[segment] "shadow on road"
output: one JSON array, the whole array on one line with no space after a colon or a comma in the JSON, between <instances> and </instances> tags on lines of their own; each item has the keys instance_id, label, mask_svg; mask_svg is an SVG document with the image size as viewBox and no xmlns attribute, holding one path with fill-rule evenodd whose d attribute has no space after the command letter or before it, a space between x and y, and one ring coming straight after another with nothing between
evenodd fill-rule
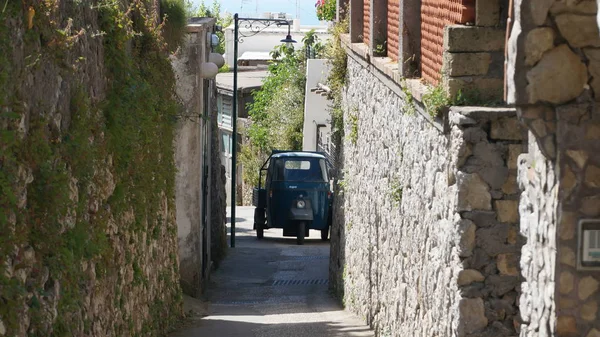
<instances>
[{"instance_id":1,"label":"shadow on road","mask_svg":"<svg viewBox=\"0 0 600 337\"><path fill-rule=\"evenodd\" d=\"M347 326L346 324L321 321L290 323L260 323L269 317L259 316L211 316L213 317L203 319L200 326L187 332L187 334L174 333L170 337L247 337L253 336L270 337L298 337L305 336L310 337L317 336L340 337L355 337L372 336L372 333L367 326ZM288 314L295 316L300 320L303 314Z\"/></svg>"},{"instance_id":2,"label":"shadow on road","mask_svg":"<svg viewBox=\"0 0 600 337\"><path fill-rule=\"evenodd\" d=\"M186 328L170 335L170 337L326 337L334 336L369 337L375 336L364 322L343 309L329 294L328 289L329 242L321 240L319 231L312 232L303 245L296 245L296 237L282 237L282 229L271 229L266 231L263 239L257 240L251 220L254 208L248 207L239 207L235 212L240 214L240 219L248 219L236 223L236 246L228 250L227 257L212 275L207 288L206 297L209 302L206 307L206 317L194 321Z\"/></svg>"},{"instance_id":3,"label":"shadow on road","mask_svg":"<svg viewBox=\"0 0 600 337\"><path fill-rule=\"evenodd\" d=\"M285 244L296 246L296 237L270 237L266 236L260 240L256 239L256 240L266 244L270 243ZM307 237L304 242L303 246L329 246L329 241L324 241L319 238L317 240L316 236L314 237ZM247 232L255 232L252 229ZM236 233L238 230L236 227Z\"/></svg>"}]
</instances>

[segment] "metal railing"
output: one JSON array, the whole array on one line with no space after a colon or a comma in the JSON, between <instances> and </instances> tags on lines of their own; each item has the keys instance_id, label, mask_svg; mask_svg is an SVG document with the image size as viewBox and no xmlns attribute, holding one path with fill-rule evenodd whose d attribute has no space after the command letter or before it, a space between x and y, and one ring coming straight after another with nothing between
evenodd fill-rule
<instances>
[{"instance_id":1,"label":"metal railing","mask_svg":"<svg viewBox=\"0 0 600 337\"><path fill-rule=\"evenodd\" d=\"M317 57L317 52L315 48L310 46L306 46L305 51L305 55L306 59L316 59Z\"/></svg>"},{"instance_id":2,"label":"metal railing","mask_svg":"<svg viewBox=\"0 0 600 337\"><path fill-rule=\"evenodd\" d=\"M317 151L325 153L325 155L329 161L332 166L334 170L336 170L335 163L336 159L337 149L334 143L331 138L331 134L328 134L324 137L319 134L317 141Z\"/></svg>"}]
</instances>

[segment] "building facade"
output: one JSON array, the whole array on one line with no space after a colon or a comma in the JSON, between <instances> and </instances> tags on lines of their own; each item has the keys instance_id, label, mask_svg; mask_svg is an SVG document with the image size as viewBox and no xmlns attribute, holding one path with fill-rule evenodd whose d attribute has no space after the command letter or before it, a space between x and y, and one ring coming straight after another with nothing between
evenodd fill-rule
<instances>
[{"instance_id":1,"label":"building facade","mask_svg":"<svg viewBox=\"0 0 600 337\"><path fill-rule=\"evenodd\" d=\"M253 53L269 52L281 44L280 40L285 37L288 31L288 26L283 26L279 27L275 24L265 28L259 24L253 28L245 27L248 25L241 25L239 28L240 32L240 36L246 36L238 45L238 56L242 56L248 52L250 56ZM294 40L300 42L306 33L314 29L320 41L325 42L330 38L326 26L301 26L299 20L289 20L293 22L291 29L291 34ZM226 51L225 56L226 62L231 69L233 67L234 33L234 27L232 26L225 28ZM259 34L256 33L257 30L261 30Z\"/></svg>"},{"instance_id":2,"label":"building facade","mask_svg":"<svg viewBox=\"0 0 600 337\"><path fill-rule=\"evenodd\" d=\"M329 74L330 67L326 59L308 59L306 67L306 91L304 110L303 139L302 149L305 151L320 151L324 150L329 151L331 124L331 120L329 112L331 103L328 97L328 89L325 85Z\"/></svg>"},{"instance_id":3,"label":"building facade","mask_svg":"<svg viewBox=\"0 0 600 337\"><path fill-rule=\"evenodd\" d=\"M206 68L212 48L211 40L206 38L214 32L215 18L192 18L188 26L184 44L172 58L172 63L177 81L177 96L184 107L177 121L175 144L175 158L177 170L175 185L180 273L180 283L185 294L198 298L205 289L215 257L221 257L224 248L225 228L225 217L224 182L220 179L222 168L219 158L215 104L216 98L216 89L214 74L206 74Z\"/></svg>"},{"instance_id":4,"label":"building facade","mask_svg":"<svg viewBox=\"0 0 600 337\"><path fill-rule=\"evenodd\" d=\"M227 205L230 205L231 182L232 150L233 145L232 140L233 78L233 73L222 73L217 75L216 79L217 93L217 107L218 113L217 118L219 131L220 153L220 160L225 169L227 201ZM263 80L268 74L265 68L257 67L240 67L238 71L238 99L237 114L239 125L246 125L248 117L248 105L253 102L253 92L261 88ZM236 203L242 206L244 198L244 186L242 177L243 173L243 167L239 166L236 171L237 181ZM243 127L238 129L238 150L243 141Z\"/></svg>"}]
</instances>

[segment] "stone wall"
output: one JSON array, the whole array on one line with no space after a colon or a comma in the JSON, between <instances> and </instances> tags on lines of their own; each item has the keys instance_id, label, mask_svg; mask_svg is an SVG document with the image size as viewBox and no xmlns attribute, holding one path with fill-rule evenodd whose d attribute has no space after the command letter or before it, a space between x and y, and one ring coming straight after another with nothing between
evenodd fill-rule
<instances>
[{"instance_id":1,"label":"stone wall","mask_svg":"<svg viewBox=\"0 0 600 337\"><path fill-rule=\"evenodd\" d=\"M522 250L522 257L520 263L524 280L521 286L521 295L519 303L521 312L521 336L554 336L556 331L555 278L555 267L557 255L556 232L556 199L558 188L556 173L553 163L545 158L536 143L532 141L527 152L519 157L519 183L523 192L521 196L519 211L521 215L520 232L528 240ZM530 138L535 138L531 133Z\"/></svg>"},{"instance_id":2,"label":"stone wall","mask_svg":"<svg viewBox=\"0 0 600 337\"><path fill-rule=\"evenodd\" d=\"M595 331L599 331L597 305L600 299L598 291L598 271L579 270L577 266L577 224L580 219L597 218L600 213L600 206L598 202L598 182L600 176L597 171L600 134L600 113L580 105L557 107L555 113L547 108L519 108L521 116L532 130L529 154L522 157L519 178L524 190L521 200L521 230L528 238L528 244L524 249L521 263L526 281L523 286L523 297L520 304L525 325L524 336L595 336ZM540 137L540 129L554 125L547 135Z\"/></svg>"},{"instance_id":3,"label":"stone wall","mask_svg":"<svg viewBox=\"0 0 600 337\"><path fill-rule=\"evenodd\" d=\"M533 269L524 275L528 284L555 287L551 297L547 288L543 295L532 291L522 303L524 314L541 302L539 296L544 298L542 325L548 327L537 332L535 319L542 316L534 310L530 319L531 328L527 329L523 336L599 336L598 303L600 299L598 288L600 279L598 271L583 270L577 267L578 246L577 241L578 222L582 219L597 219L600 215L600 113L596 105L600 98L600 83L598 77L600 34L596 21L597 5L595 1L519 1L515 2L515 20L509 40L508 79L508 102L516 105L520 116L532 133L530 148L538 149L526 159L531 169L521 170L520 181L527 186L522 203L531 205L521 208L523 219L539 218L541 223L537 226L530 221L522 222L523 229L537 232L538 247L523 255L522 265L531 264L539 266L539 270ZM540 251L549 250L549 254L540 254ZM555 246L556 258L551 255Z\"/></svg>"},{"instance_id":4,"label":"stone wall","mask_svg":"<svg viewBox=\"0 0 600 337\"><path fill-rule=\"evenodd\" d=\"M174 77L166 54L159 51L153 35L127 36L127 30L143 31L144 17L157 2L145 1L125 14L124 7L79 5L63 1L5 1L0 16L0 194L0 336L145 336L165 334L172 322L182 316L174 203L173 112L177 105L173 98ZM125 21L121 30L112 24L132 16L139 18L130 26Z\"/></svg>"},{"instance_id":5,"label":"stone wall","mask_svg":"<svg viewBox=\"0 0 600 337\"><path fill-rule=\"evenodd\" d=\"M340 180L337 185L331 246L330 283L333 291L339 295L350 310L362 316L382 336L514 336L518 314L517 304L520 280L518 261L523 240L518 234L518 188L516 182L516 158L522 152L523 138L514 110L500 109L452 108L446 128L431 123L409 108L397 90L374 74L374 69L363 66L360 56L350 51L348 62L348 80L344 94L345 134L339 155Z\"/></svg>"},{"instance_id":6,"label":"stone wall","mask_svg":"<svg viewBox=\"0 0 600 337\"><path fill-rule=\"evenodd\" d=\"M499 1L488 11L484 11L483 16L478 13L477 18L490 17L487 23L482 23L475 26L459 25L452 25L444 27L444 46L442 74L444 85L450 97L455 97L460 93L466 99L480 102L487 101L493 101L498 102L502 100L503 94L504 58L505 31L501 27ZM477 2L477 8L492 2L490 1Z\"/></svg>"}]
</instances>

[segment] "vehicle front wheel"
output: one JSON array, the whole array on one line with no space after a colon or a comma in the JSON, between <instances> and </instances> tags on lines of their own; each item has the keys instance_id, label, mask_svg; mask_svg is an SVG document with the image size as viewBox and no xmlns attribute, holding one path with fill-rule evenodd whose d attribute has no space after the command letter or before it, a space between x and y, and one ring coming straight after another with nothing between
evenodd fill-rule
<instances>
[{"instance_id":1,"label":"vehicle front wheel","mask_svg":"<svg viewBox=\"0 0 600 337\"><path fill-rule=\"evenodd\" d=\"M298 223L297 236L297 245L303 245L304 243L306 227L306 223L302 221Z\"/></svg>"},{"instance_id":2,"label":"vehicle front wheel","mask_svg":"<svg viewBox=\"0 0 600 337\"><path fill-rule=\"evenodd\" d=\"M328 240L329 232L329 228L331 227L327 226L325 229L321 230L321 238L323 241L327 241Z\"/></svg>"},{"instance_id":3,"label":"vehicle front wheel","mask_svg":"<svg viewBox=\"0 0 600 337\"><path fill-rule=\"evenodd\" d=\"M264 237L265 217L265 210L262 208L257 208L255 209L254 218L254 227L256 231L256 234L258 239L262 239Z\"/></svg>"}]
</instances>

